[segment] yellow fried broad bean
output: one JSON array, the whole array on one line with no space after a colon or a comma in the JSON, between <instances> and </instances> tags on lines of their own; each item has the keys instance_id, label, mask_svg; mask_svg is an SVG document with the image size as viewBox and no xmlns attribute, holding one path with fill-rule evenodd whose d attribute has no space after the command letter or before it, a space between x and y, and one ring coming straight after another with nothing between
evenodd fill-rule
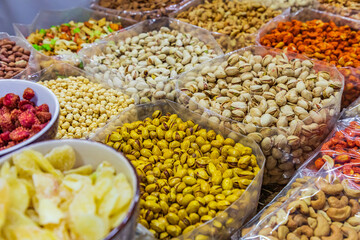
<instances>
[{"instance_id":1,"label":"yellow fried broad bean","mask_svg":"<svg viewBox=\"0 0 360 240\"><path fill-rule=\"evenodd\" d=\"M106 137L106 144L125 154L137 170L141 180L140 188L141 194L139 223L146 227L159 239L169 239L191 231L201 224L206 222L217 216L239 198L260 170L256 158L252 153L252 149L234 141L230 138L226 138L212 130L207 130L190 120L184 121L175 114L167 114L163 115L161 111L155 111L150 118L130 123L125 123ZM216 226L219 230L225 227L225 220L218 219Z\"/></svg>"}]
</instances>

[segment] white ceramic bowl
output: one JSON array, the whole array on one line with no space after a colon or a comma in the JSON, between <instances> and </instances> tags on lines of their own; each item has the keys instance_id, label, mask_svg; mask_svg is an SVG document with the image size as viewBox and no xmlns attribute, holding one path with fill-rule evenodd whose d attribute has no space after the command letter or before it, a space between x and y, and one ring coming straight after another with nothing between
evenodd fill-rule
<instances>
[{"instance_id":1,"label":"white ceramic bowl","mask_svg":"<svg viewBox=\"0 0 360 240\"><path fill-rule=\"evenodd\" d=\"M4 80L0 80L0 96L2 97L9 93L13 93L19 95L20 99L23 99L22 96L25 89L29 87L33 89L35 93L35 97L31 100L38 106L45 103L48 104L50 113L51 113L52 117L48 124L39 132L30 138L14 146L0 151L0 156L2 156L25 146L32 143L41 141L45 140L54 139L56 135L58 127L59 114L60 108L58 100L54 93L50 90L44 86L27 80L11 79Z\"/></svg>"},{"instance_id":2,"label":"white ceramic bowl","mask_svg":"<svg viewBox=\"0 0 360 240\"><path fill-rule=\"evenodd\" d=\"M91 141L75 139L69 139L65 140L57 140L45 141L33 144L17 151L0 158L0 164L11 160L13 154L19 153L26 149L32 149L45 154L51 151L54 147L61 146L66 144L71 146L74 150L76 154L76 159L75 168L86 164L90 164L95 168L104 161L108 161L115 168L117 173L121 172L125 174L133 189L133 193L132 202L129 208L128 213L122 223L111 231L105 238L105 240L125 240L134 239L139 209L138 210L140 192L138 176L137 177L136 171L132 164L123 155L107 145Z\"/></svg>"}]
</instances>

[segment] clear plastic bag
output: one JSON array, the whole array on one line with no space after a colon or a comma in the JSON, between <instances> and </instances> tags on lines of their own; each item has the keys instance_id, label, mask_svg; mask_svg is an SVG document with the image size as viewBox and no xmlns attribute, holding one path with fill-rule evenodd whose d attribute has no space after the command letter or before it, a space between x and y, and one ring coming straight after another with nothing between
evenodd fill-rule
<instances>
[{"instance_id":1,"label":"clear plastic bag","mask_svg":"<svg viewBox=\"0 0 360 240\"><path fill-rule=\"evenodd\" d=\"M284 9L291 8L291 12L295 12L303 8L316 8L318 5L318 1L316 0L261 0L261 4L262 3L267 6L270 6L275 9Z\"/></svg>"},{"instance_id":2,"label":"clear plastic bag","mask_svg":"<svg viewBox=\"0 0 360 240\"><path fill-rule=\"evenodd\" d=\"M256 157L261 171L257 174L241 197L237 200L224 211L229 216L223 219L219 216L205 223L189 233L177 237L177 239L197 239L202 236L202 239L227 239L235 231L240 228L244 221L254 213L257 205L261 187L264 164L264 157L258 145L252 140L222 126L220 126L174 102L167 100L161 100L154 103L144 104L135 106L122 113L115 119L110 122L103 128L98 130L91 140L105 143L105 139L108 134L113 132L116 128L122 124L144 119L151 116L155 110L160 110L165 113L177 114L183 121L192 120L203 128L210 130L211 129L218 133L220 133L225 137L229 137L242 144L253 149L253 153ZM148 230L141 226L138 226L138 239L144 239L144 237L153 238Z\"/></svg>"},{"instance_id":3,"label":"clear plastic bag","mask_svg":"<svg viewBox=\"0 0 360 240\"><path fill-rule=\"evenodd\" d=\"M333 21L337 26L342 26L347 25L351 28L356 30L360 29L360 21L325 12L320 11L311 9L304 9L294 13L284 13L265 25L260 29L256 38L256 43L261 46L260 39L277 27L280 22L284 22L294 20L302 21L303 22L312 20L317 19L321 20L325 22ZM360 96L360 69L352 67L338 67L339 71L344 75L345 79L345 85L343 97L342 102L342 108L346 107L353 101ZM304 53L305 57L307 55Z\"/></svg>"},{"instance_id":4,"label":"clear plastic bag","mask_svg":"<svg viewBox=\"0 0 360 240\"><path fill-rule=\"evenodd\" d=\"M341 3L338 1L319 0L318 8L319 10L332 13L346 17L352 18L358 20L360 20L360 7L359 2L355 0L347 1L340 1Z\"/></svg>"},{"instance_id":5,"label":"clear plastic bag","mask_svg":"<svg viewBox=\"0 0 360 240\"><path fill-rule=\"evenodd\" d=\"M107 20L115 22L120 22L124 28L132 25L136 23L136 21L129 19L124 18L114 15L106 13L94 11L89 9L83 8L74 8L70 9L57 11L51 10L40 11L35 18L31 24L19 24L15 23L13 24L16 35L23 39L23 40L27 42L26 38L33 32L34 32L38 29L47 29L54 25L60 25L71 21L78 22L83 22L87 21L91 18L97 20L101 19L105 17ZM36 61L40 63L41 68L45 68L58 61L63 61L73 65L79 66L81 63L79 58L76 53L72 53L53 56L47 56L43 54L38 51L34 50L35 54ZM29 44L32 49L33 47Z\"/></svg>"},{"instance_id":6,"label":"clear plastic bag","mask_svg":"<svg viewBox=\"0 0 360 240\"><path fill-rule=\"evenodd\" d=\"M360 219L358 213L360 209L359 203L360 191L348 178L339 178L332 172L324 168L318 172L313 172L303 169L298 173L294 177L284 189L269 205L255 216L251 221L246 224L242 230L242 239L246 240L255 239L301 239L299 238L309 239L315 237L314 239L342 239L351 236L356 240L360 231L357 221Z\"/></svg>"},{"instance_id":7,"label":"clear plastic bag","mask_svg":"<svg viewBox=\"0 0 360 240\"><path fill-rule=\"evenodd\" d=\"M30 74L35 72L39 70L39 66L38 63L35 58L35 52L32 47L27 41L15 36L11 36L6 33L2 32L0 32L0 39L2 39L6 38L11 40L12 41L16 42L17 45L20 46L26 50L30 51L30 55L27 67L21 72L16 75L11 77L13 79L21 79L21 76L24 74Z\"/></svg>"},{"instance_id":8,"label":"clear plastic bag","mask_svg":"<svg viewBox=\"0 0 360 240\"><path fill-rule=\"evenodd\" d=\"M360 115L360 97L353 101L345 110L344 108L344 113L342 114L342 118L351 118Z\"/></svg>"},{"instance_id":9,"label":"clear plastic bag","mask_svg":"<svg viewBox=\"0 0 360 240\"><path fill-rule=\"evenodd\" d=\"M149 79L147 74L150 70L147 63L144 67L140 67L135 72L135 67L142 66L131 59L127 66L123 66L124 71L114 68L109 67L110 63L105 65L99 63L101 59L105 59L105 55L108 47L123 41L129 40L130 37L138 36L139 34L154 31L158 31L163 27L167 27L171 30L176 30L181 33L185 34L189 34L193 37L195 37L205 44L207 48L213 51L207 55L216 56L224 54L215 40L207 30L169 18L162 18L153 20L147 20L132 26L123 31L106 38L101 42L94 44L91 47L80 50L79 55L83 61L85 70L94 75L98 81L105 81L111 86L121 87L125 93L134 98L136 103L146 103L142 101L146 98L146 102L166 98L171 100L175 100L175 85L173 80L178 76L176 71L175 76L169 75L165 80ZM146 85L146 87L137 87L140 78ZM183 67L182 71L186 71L188 65L195 65L191 62ZM158 75L164 79L164 75L156 73L151 75ZM161 67L155 67L154 70L157 70ZM149 60L147 57L141 61ZM132 67L132 71L128 70Z\"/></svg>"},{"instance_id":10,"label":"clear plastic bag","mask_svg":"<svg viewBox=\"0 0 360 240\"><path fill-rule=\"evenodd\" d=\"M252 138L260 144L267 160L264 176L264 184L286 184L289 179L294 175L296 171L322 142L333 128L339 116L341 97L343 87L339 90L339 94L330 102L317 111L312 117L308 117L295 124L289 124L288 127L259 127L260 124L256 125L247 123L243 120L237 121L226 117L222 115L221 109L208 110L209 106L205 105L201 98L197 98L197 93L192 95L189 90L184 88L185 85L194 83L197 84L196 79L204 76L204 72L212 69L216 69L227 60L234 53L241 55L248 51L255 55L259 55L264 56L268 54L274 56L282 54L278 51L258 46L253 46L236 51L217 58L201 65L191 71L180 76L177 86L178 101L196 112L205 116L218 124L223 125ZM314 68L317 72L321 71L325 71L329 72L332 80L336 83L343 84L343 77L334 66L325 65L320 61L314 61ZM300 59L304 60L308 58L298 54L286 54L287 59ZM201 90L202 87L207 88L207 82L205 81L203 86L192 86ZM215 81L212 76L208 75L209 79L209 83ZM294 145L291 139L298 139ZM205 91L198 91L199 94L207 92ZM210 87L209 92L214 88ZM254 104L258 104L254 99ZM318 119L320 115L322 120Z\"/></svg>"},{"instance_id":11,"label":"clear plastic bag","mask_svg":"<svg viewBox=\"0 0 360 240\"><path fill-rule=\"evenodd\" d=\"M168 15L182 6L190 3L195 0L183 0L181 1L177 4L173 4L165 7L161 9L157 9L146 11L140 11L121 9L112 9L103 7L99 5L99 0L92 0L94 1L90 4L92 9L116 15L124 16L124 17L133 19L137 21L141 21L151 19L155 19L161 17L170 16Z\"/></svg>"},{"instance_id":12,"label":"clear plastic bag","mask_svg":"<svg viewBox=\"0 0 360 240\"><path fill-rule=\"evenodd\" d=\"M249 33L241 32L239 36L232 36L233 32L229 35L223 33L215 32L209 30L219 44L222 48L222 49L225 53L229 52L245 47L256 44L255 43L255 42L257 34L255 33L251 34ZM203 4L206 9L206 7L205 0L194 0L184 5L172 13L171 12L170 17L175 18L181 13L198 6L199 4ZM248 1L240 0L240 2L244 2L244 4L251 3L256 4L254 3L260 4L264 6L271 7L271 5L266 5L262 3L264 2L257 0L252 0ZM286 9L285 12L290 12L290 9Z\"/></svg>"}]
</instances>

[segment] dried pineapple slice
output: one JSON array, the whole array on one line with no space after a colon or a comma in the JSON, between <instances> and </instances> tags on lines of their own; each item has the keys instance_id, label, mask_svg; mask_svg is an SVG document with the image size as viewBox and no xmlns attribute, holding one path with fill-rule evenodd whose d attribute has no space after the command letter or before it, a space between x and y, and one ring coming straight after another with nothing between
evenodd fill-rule
<instances>
[{"instance_id":1,"label":"dried pineapple slice","mask_svg":"<svg viewBox=\"0 0 360 240\"><path fill-rule=\"evenodd\" d=\"M67 145L63 145L63 146L56 147L52 149L52 151L45 155L45 158L57 169L61 171L66 171L71 169L74 167L76 159L75 151L74 150L71 146Z\"/></svg>"},{"instance_id":2,"label":"dried pineapple slice","mask_svg":"<svg viewBox=\"0 0 360 240\"><path fill-rule=\"evenodd\" d=\"M0 179L0 218L0 231L6 220L6 216L9 204L9 194L10 196L9 190L10 192L9 186L6 180L1 178Z\"/></svg>"},{"instance_id":3,"label":"dried pineapple slice","mask_svg":"<svg viewBox=\"0 0 360 240\"><path fill-rule=\"evenodd\" d=\"M93 168L92 166L88 164L89 165L85 165L74 169L72 169L65 171L64 172L65 175L72 174L89 175L93 172Z\"/></svg>"},{"instance_id":4,"label":"dried pineapple slice","mask_svg":"<svg viewBox=\"0 0 360 240\"><path fill-rule=\"evenodd\" d=\"M31 178L32 174L39 173L41 173L40 167L38 165L35 159L32 158L31 155L32 150L26 150L22 152L13 156L13 162L18 172L19 176L20 177L24 177L24 178L28 177Z\"/></svg>"},{"instance_id":5,"label":"dried pineapple slice","mask_svg":"<svg viewBox=\"0 0 360 240\"><path fill-rule=\"evenodd\" d=\"M28 207L30 202L30 198L27 187L23 181L19 181L22 179L16 179L10 178L7 180L10 188L9 201L10 199L9 206L10 208L14 208L20 210L18 211L24 212Z\"/></svg>"},{"instance_id":6,"label":"dried pineapple slice","mask_svg":"<svg viewBox=\"0 0 360 240\"><path fill-rule=\"evenodd\" d=\"M94 193L93 186L91 185L84 185L82 189L76 194L72 202L69 207L69 211L70 215L86 214L93 215L96 213L96 207Z\"/></svg>"},{"instance_id":7,"label":"dried pineapple slice","mask_svg":"<svg viewBox=\"0 0 360 240\"><path fill-rule=\"evenodd\" d=\"M7 229L8 234L6 235L10 235L12 240L59 240L56 236L55 234L48 230L42 229L36 226L9 226Z\"/></svg>"},{"instance_id":8,"label":"dried pineapple slice","mask_svg":"<svg viewBox=\"0 0 360 240\"><path fill-rule=\"evenodd\" d=\"M112 214L116 214L119 211L124 211L124 208L127 208L131 202L133 194L133 191L131 186L127 180L126 176L122 173L119 173L114 179L114 186L115 186L117 190L121 192L121 195L117 202Z\"/></svg>"},{"instance_id":9,"label":"dried pineapple slice","mask_svg":"<svg viewBox=\"0 0 360 240\"><path fill-rule=\"evenodd\" d=\"M72 224L70 226L71 230L75 232L78 236L77 240L78 239L87 240L99 240L103 239L106 235L108 231L108 227L106 223L102 218L92 214L77 214L72 216L71 221Z\"/></svg>"}]
</instances>

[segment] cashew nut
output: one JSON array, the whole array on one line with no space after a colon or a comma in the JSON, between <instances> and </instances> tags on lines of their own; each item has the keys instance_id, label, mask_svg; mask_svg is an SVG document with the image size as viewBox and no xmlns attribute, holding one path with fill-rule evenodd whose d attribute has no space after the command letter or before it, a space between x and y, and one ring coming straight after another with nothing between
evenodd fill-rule
<instances>
[{"instance_id":1,"label":"cashew nut","mask_svg":"<svg viewBox=\"0 0 360 240\"><path fill-rule=\"evenodd\" d=\"M295 230L294 233L301 236L301 235L305 235L305 236L309 237L313 236L313 229L310 227L306 225L304 225L300 227Z\"/></svg>"},{"instance_id":2,"label":"cashew nut","mask_svg":"<svg viewBox=\"0 0 360 240\"><path fill-rule=\"evenodd\" d=\"M322 209L324 206L326 201L326 197L324 192L320 190L320 191L317 192L313 198L317 199L315 200L311 200L311 206L314 208L312 209L318 210Z\"/></svg>"},{"instance_id":3,"label":"cashew nut","mask_svg":"<svg viewBox=\"0 0 360 240\"><path fill-rule=\"evenodd\" d=\"M335 208L342 208L348 205L349 201L348 197L344 196L342 196L340 200L337 198L333 196L330 196L327 200L329 204L330 207Z\"/></svg>"},{"instance_id":4,"label":"cashew nut","mask_svg":"<svg viewBox=\"0 0 360 240\"><path fill-rule=\"evenodd\" d=\"M287 207L287 211L290 211L290 214L295 212L298 208L300 212L300 213L304 214L308 214L309 212L309 208L307 204L304 201L300 200L296 200L298 201L294 201L290 203Z\"/></svg>"},{"instance_id":5,"label":"cashew nut","mask_svg":"<svg viewBox=\"0 0 360 240\"><path fill-rule=\"evenodd\" d=\"M308 216L307 222L308 220L308 225L313 229L315 229L317 225L317 220L315 218L309 217Z\"/></svg>"},{"instance_id":6,"label":"cashew nut","mask_svg":"<svg viewBox=\"0 0 360 240\"><path fill-rule=\"evenodd\" d=\"M342 227L341 228L341 229L343 233L347 238L343 239L346 240L358 240L358 236L356 231L353 229L349 227L344 227L346 226Z\"/></svg>"},{"instance_id":7,"label":"cashew nut","mask_svg":"<svg viewBox=\"0 0 360 240\"><path fill-rule=\"evenodd\" d=\"M329 224L329 226L332 222L332 221L325 211L321 210L317 210L319 211L317 213L321 215L326 219Z\"/></svg>"},{"instance_id":8,"label":"cashew nut","mask_svg":"<svg viewBox=\"0 0 360 240\"><path fill-rule=\"evenodd\" d=\"M341 193L344 189L341 183L337 183L333 184L328 183L325 179L321 178L316 182L316 186L320 189L325 193L329 195L336 195Z\"/></svg>"},{"instance_id":9,"label":"cashew nut","mask_svg":"<svg viewBox=\"0 0 360 240\"><path fill-rule=\"evenodd\" d=\"M250 227L246 228L243 228L241 231L241 236L243 237L250 232L253 228L254 227Z\"/></svg>"},{"instance_id":10,"label":"cashew nut","mask_svg":"<svg viewBox=\"0 0 360 240\"><path fill-rule=\"evenodd\" d=\"M330 217L332 221L344 221L348 218L350 217L351 213L351 208L350 206L346 206L342 208L332 208L334 207L329 208L326 212L329 217Z\"/></svg>"},{"instance_id":11,"label":"cashew nut","mask_svg":"<svg viewBox=\"0 0 360 240\"><path fill-rule=\"evenodd\" d=\"M289 215L288 220L288 221L287 225L290 230L294 230L300 226L305 225L303 224L307 224L307 220L303 215L299 214L295 215L295 216L293 215Z\"/></svg>"},{"instance_id":12,"label":"cashew nut","mask_svg":"<svg viewBox=\"0 0 360 240\"><path fill-rule=\"evenodd\" d=\"M322 240L318 237L313 236L313 237L310 238L310 240Z\"/></svg>"},{"instance_id":13,"label":"cashew nut","mask_svg":"<svg viewBox=\"0 0 360 240\"><path fill-rule=\"evenodd\" d=\"M314 231L314 235L319 237L323 236L327 236L330 232L330 228L329 224L325 218L325 217L320 214L318 215L317 216L317 226Z\"/></svg>"},{"instance_id":14,"label":"cashew nut","mask_svg":"<svg viewBox=\"0 0 360 240\"><path fill-rule=\"evenodd\" d=\"M315 211L312 207L309 207L309 213L310 217L315 218L317 217L317 215Z\"/></svg>"},{"instance_id":15,"label":"cashew nut","mask_svg":"<svg viewBox=\"0 0 360 240\"><path fill-rule=\"evenodd\" d=\"M286 239L289 240L301 240L297 235L293 233L290 233L288 234Z\"/></svg>"},{"instance_id":16,"label":"cashew nut","mask_svg":"<svg viewBox=\"0 0 360 240\"><path fill-rule=\"evenodd\" d=\"M310 205L311 203L311 198L313 198L319 190L316 189L311 187L308 187L306 190L301 193L301 200L305 201L307 205Z\"/></svg>"},{"instance_id":17,"label":"cashew nut","mask_svg":"<svg viewBox=\"0 0 360 240\"><path fill-rule=\"evenodd\" d=\"M360 190L357 190L349 187L350 184L348 179L346 179L342 181L342 185L344 189L345 194L349 197L352 198L356 198L356 199L360 198Z\"/></svg>"},{"instance_id":18,"label":"cashew nut","mask_svg":"<svg viewBox=\"0 0 360 240\"><path fill-rule=\"evenodd\" d=\"M352 217L351 217L346 221L353 226L357 226L360 225L360 217L354 216Z\"/></svg>"},{"instance_id":19,"label":"cashew nut","mask_svg":"<svg viewBox=\"0 0 360 240\"><path fill-rule=\"evenodd\" d=\"M286 239L286 235L290 232L289 231L288 227L284 226L279 226L278 231L278 236L279 240L284 240Z\"/></svg>"},{"instance_id":20,"label":"cashew nut","mask_svg":"<svg viewBox=\"0 0 360 240\"><path fill-rule=\"evenodd\" d=\"M331 235L327 237L322 237L322 240L343 240L343 235L340 228L337 226L333 224L330 226L331 230Z\"/></svg>"},{"instance_id":21,"label":"cashew nut","mask_svg":"<svg viewBox=\"0 0 360 240\"><path fill-rule=\"evenodd\" d=\"M274 228L269 227L265 227L267 228L264 228L259 231L259 235L264 236L272 236L276 235L276 232L272 229Z\"/></svg>"},{"instance_id":22,"label":"cashew nut","mask_svg":"<svg viewBox=\"0 0 360 240\"><path fill-rule=\"evenodd\" d=\"M356 231L356 232L360 232L360 225L354 226L350 224L347 222L345 222L344 225L346 227L348 227Z\"/></svg>"},{"instance_id":23,"label":"cashew nut","mask_svg":"<svg viewBox=\"0 0 360 240\"><path fill-rule=\"evenodd\" d=\"M333 224L339 227L339 228L343 227L343 223L341 222L332 222L332 224Z\"/></svg>"},{"instance_id":24,"label":"cashew nut","mask_svg":"<svg viewBox=\"0 0 360 240\"><path fill-rule=\"evenodd\" d=\"M349 204L351 207L351 216L353 216L359 212L360 210L360 205L358 201L359 200L351 199L350 198Z\"/></svg>"}]
</instances>

